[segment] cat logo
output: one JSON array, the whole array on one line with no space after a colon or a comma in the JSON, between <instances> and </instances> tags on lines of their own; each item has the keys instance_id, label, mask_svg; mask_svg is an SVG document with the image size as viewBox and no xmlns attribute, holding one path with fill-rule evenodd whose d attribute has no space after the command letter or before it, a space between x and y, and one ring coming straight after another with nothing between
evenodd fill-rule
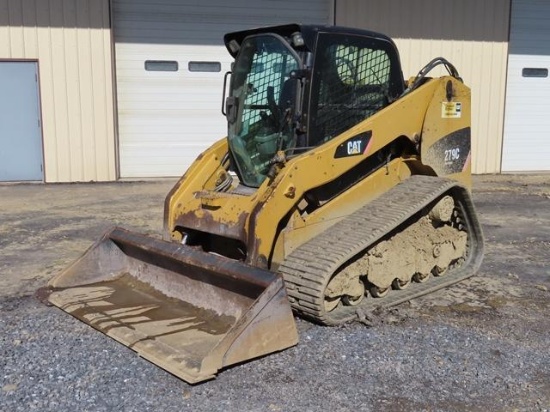
<instances>
[{"instance_id":1,"label":"cat logo","mask_svg":"<svg viewBox=\"0 0 550 412\"><path fill-rule=\"evenodd\" d=\"M362 140L353 140L355 141L351 141L347 142L347 154L350 155L354 155L359 154L362 152L361 148L362 144Z\"/></svg>"},{"instance_id":2,"label":"cat logo","mask_svg":"<svg viewBox=\"0 0 550 412\"><path fill-rule=\"evenodd\" d=\"M360 156L365 154L368 152L371 139L372 135L372 131L367 131L356 135L339 144L335 151L334 158L342 158L354 156Z\"/></svg>"}]
</instances>

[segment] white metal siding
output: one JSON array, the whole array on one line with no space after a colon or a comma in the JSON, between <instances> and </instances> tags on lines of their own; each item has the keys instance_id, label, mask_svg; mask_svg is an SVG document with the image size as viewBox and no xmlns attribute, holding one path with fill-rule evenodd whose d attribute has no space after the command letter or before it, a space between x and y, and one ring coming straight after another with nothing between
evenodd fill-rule
<instances>
[{"instance_id":1,"label":"white metal siding","mask_svg":"<svg viewBox=\"0 0 550 412\"><path fill-rule=\"evenodd\" d=\"M550 171L550 74L550 15L550 3L546 0L513 0L510 36L510 52L508 64L508 76L505 126L502 171ZM547 77L529 77L522 74L524 68L547 70Z\"/></svg>"},{"instance_id":2,"label":"white metal siding","mask_svg":"<svg viewBox=\"0 0 550 412\"><path fill-rule=\"evenodd\" d=\"M179 176L186 170L199 153L226 134L226 123L221 113L223 76L230 68L231 59L223 44L223 35L227 32L260 26L295 22L329 24L331 19L330 0L240 0L228 1L164 0L161 4L151 0L114 0L113 7L115 41L120 163L121 177L146 177ZM147 60L159 60L178 61L178 72L160 72L146 71L143 64ZM187 65L191 61L221 62L221 72L190 72Z\"/></svg>"},{"instance_id":3,"label":"white metal siding","mask_svg":"<svg viewBox=\"0 0 550 412\"><path fill-rule=\"evenodd\" d=\"M415 75L431 58L443 56L455 65L468 86L472 89L472 169L474 173L494 173L500 171L503 128L510 0L472 0L452 1L430 0L417 1L403 0L336 0L336 24L369 29L390 35L395 41L400 52L405 78ZM443 73L435 71L432 75Z\"/></svg>"},{"instance_id":4,"label":"white metal siding","mask_svg":"<svg viewBox=\"0 0 550 412\"><path fill-rule=\"evenodd\" d=\"M116 179L110 25L108 0L0 0L0 59L37 59L39 68L45 168L45 181L50 182L88 181L93 180L112 180Z\"/></svg>"}]
</instances>

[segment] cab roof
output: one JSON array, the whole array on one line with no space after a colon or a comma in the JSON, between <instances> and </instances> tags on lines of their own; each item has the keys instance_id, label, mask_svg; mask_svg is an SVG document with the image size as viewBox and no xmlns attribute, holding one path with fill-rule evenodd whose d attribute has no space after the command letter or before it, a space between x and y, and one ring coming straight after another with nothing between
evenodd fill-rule
<instances>
[{"instance_id":1,"label":"cab roof","mask_svg":"<svg viewBox=\"0 0 550 412\"><path fill-rule=\"evenodd\" d=\"M367 30L339 26L317 25L288 24L286 25L270 26L255 28L247 30L228 33L224 36L224 42L229 53L235 58L238 53L239 49L242 42L247 36L265 33L274 33L284 37L288 37L297 32L301 33L305 43L306 48L313 52L318 32L340 34L347 34L372 38L388 42L395 46L391 38L383 34ZM230 43L235 44L239 47L231 47Z\"/></svg>"}]
</instances>

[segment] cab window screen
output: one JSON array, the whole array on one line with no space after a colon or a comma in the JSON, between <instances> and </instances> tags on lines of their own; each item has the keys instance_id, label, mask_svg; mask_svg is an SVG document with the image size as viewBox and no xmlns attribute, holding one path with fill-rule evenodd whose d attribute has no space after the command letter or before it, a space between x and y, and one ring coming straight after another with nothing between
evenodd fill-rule
<instances>
[{"instance_id":1,"label":"cab window screen","mask_svg":"<svg viewBox=\"0 0 550 412\"><path fill-rule=\"evenodd\" d=\"M356 36L347 36L321 35L317 46L318 54L316 58L310 108L310 145L321 144L330 140L354 125L371 116L389 104L391 98L402 91L393 68L396 64L391 45L387 42Z\"/></svg>"}]
</instances>

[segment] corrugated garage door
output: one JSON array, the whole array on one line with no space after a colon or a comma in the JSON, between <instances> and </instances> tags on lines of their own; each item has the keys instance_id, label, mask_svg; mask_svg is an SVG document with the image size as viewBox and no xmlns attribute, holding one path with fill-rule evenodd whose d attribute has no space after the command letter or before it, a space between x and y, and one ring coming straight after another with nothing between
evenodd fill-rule
<instances>
[{"instance_id":1,"label":"corrugated garage door","mask_svg":"<svg viewBox=\"0 0 550 412\"><path fill-rule=\"evenodd\" d=\"M120 170L121 177L156 177L181 175L201 151L226 134L225 118L221 114L223 76L230 68L231 60L221 40L225 32L260 26L295 22L329 24L331 2L327 0L238 0L228 1L164 0L160 2L152 0L113 0L113 22L115 37Z\"/></svg>"},{"instance_id":2,"label":"corrugated garage door","mask_svg":"<svg viewBox=\"0 0 550 412\"><path fill-rule=\"evenodd\" d=\"M513 0L512 5L509 58L502 168L503 171L537 171L550 170L550 6L550 2L541 0Z\"/></svg>"}]
</instances>

